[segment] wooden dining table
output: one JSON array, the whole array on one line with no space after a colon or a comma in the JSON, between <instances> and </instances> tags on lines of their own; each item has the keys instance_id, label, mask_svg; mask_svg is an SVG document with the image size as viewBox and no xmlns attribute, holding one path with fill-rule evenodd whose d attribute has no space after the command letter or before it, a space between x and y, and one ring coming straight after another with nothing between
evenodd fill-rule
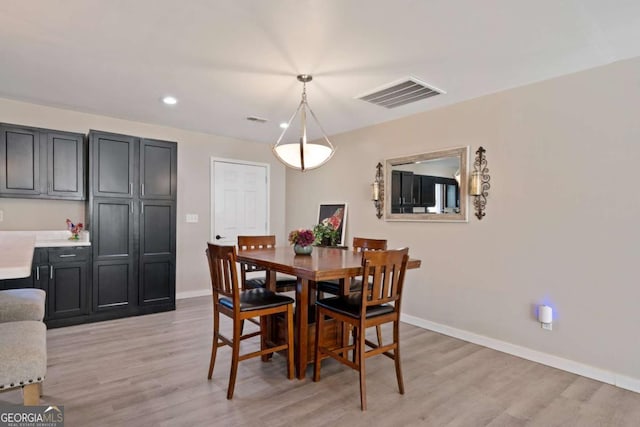
<instances>
[{"instance_id":1,"label":"wooden dining table","mask_svg":"<svg viewBox=\"0 0 640 427\"><path fill-rule=\"evenodd\" d=\"M267 271L267 288L276 291L275 280L276 272L288 274L297 277L297 284L295 294L296 305L295 322L295 360L297 379L304 379L308 358L307 350L309 337L308 332L309 298L310 284L314 282L337 279L341 281L344 294L349 292L351 278L362 274L362 253L343 249L323 247L314 247L311 255L296 255L291 247L276 247L267 249L239 250L237 256L237 261L263 268ZM411 269L420 267L422 261L415 259L410 259L407 268Z\"/></svg>"}]
</instances>

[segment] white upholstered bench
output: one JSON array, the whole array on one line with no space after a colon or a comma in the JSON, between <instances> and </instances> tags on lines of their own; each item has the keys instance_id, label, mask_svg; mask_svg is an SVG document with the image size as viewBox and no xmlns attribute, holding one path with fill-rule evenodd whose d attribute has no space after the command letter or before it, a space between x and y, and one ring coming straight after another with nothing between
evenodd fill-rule
<instances>
[{"instance_id":1,"label":"white upholstered bench","mask_svg":"<svg viewBox=\"0 0 640 427\"><path fill-rule=\"evenodd\" d=\"M23 405L38 405L41 392L41 384L45 377L47 361L46 346L46 326L41 321L17 321L0 323L0 371L0 392L17 387L23 387Z\"/></svg>"},{"instance_id":2,"label":"white upholstered bench","mask_svg":"<svg viewBox=\"0 0 640 427\"><path fill-rule=\"evenodd\" d=\"M20 289L0 290L0 322L4 322L30 320L42 321L45 313L45 302L46 294L43 290L34 288L24 288Z\"/></svg>"}]
</instances>

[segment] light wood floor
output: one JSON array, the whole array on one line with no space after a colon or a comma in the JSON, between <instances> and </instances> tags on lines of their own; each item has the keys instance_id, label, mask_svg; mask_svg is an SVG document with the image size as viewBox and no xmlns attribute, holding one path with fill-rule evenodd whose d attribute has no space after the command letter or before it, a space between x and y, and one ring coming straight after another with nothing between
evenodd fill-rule
<instances>
[{"instance_id":1,"label":"light wood floor","mask_svg":"<svg viewBox=\"0 0 640 427\"><path fill-rule=\"evenodd\" d=\"M230 359L228 346L219 350L213 381L206 380L211 344L211 302L209 296L178 301L178 311L57 329L48 331L48 373L44 388L43 404L64 404L66 426L320 426L329 425L378 427L383 426L636 426L640 425L640 395L592 380L409 325L401 326L401 339L406 395L399 395L392 361L382 356L367 360L368 411L361 413L359 405L357 372L328 359L323 363L322 380L316 384L310 380L311 365L305 381L287 380L284 359L277 354L270 363L252 359L240 363L234 399L228 402L226 396ZM21 403L20 390L0 393L0 405ZM228 332L230 323L225 320L224 326Z\"/></svg>"}]
</instances>

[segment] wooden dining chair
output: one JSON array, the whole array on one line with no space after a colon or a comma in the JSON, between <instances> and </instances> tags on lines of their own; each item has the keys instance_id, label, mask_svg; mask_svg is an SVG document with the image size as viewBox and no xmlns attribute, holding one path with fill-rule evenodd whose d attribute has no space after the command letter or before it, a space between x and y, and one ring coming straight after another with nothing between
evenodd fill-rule
<instances>
[{"instance_id":1,"label":"wooden dining chair","mask_svg":"<svg viewBox=\"0 0 640 427\"><path fill-rule=\"evenodd\" d=\"M261 235L257 236L237 236L237 244L239 250L256 249L261 249L274 248L276 245L276 239L275 235ZM266 288L266 274L261 277L254 277L248 278L246 273L265 272L263 268L244 263L240 263L240 269L242 285L245 289ZM295 291L297 282L295 277L288 277L280 274L276 274L276 292L282 292Z\"/></svg>"},{"instance_id":2,"label":"wooden dining chair","mask_svg":"<svg viewBox=\"0 0 640 427\"><path fill-rule=\"evenodd\" d=\"M368 251L363 254L363 281L370 277L374 278L371 287L363 287L362 292L318 300L316 304L316 342L313 381L319 381L322 356L328 355L359 372L360 382L361 410L366 410L365 359L382 353L394 360L397 380L400 394L404 394L404 387L400 359L399 332L400 311L402 291L408 259L408 248L396 250L382 251ZM323 337L319 332L324 329L325 317L329 317L351 325L355 332L355 341L339 348L324 346ZM374 343L366 339L366 328L393 322L393 342L385 345ZM350 351L354 351L354 361L347 358Z\"/></svg>"},{"instance_id":3,"label":"wooden dining chair","mask_svg":"<svg viewBox=\"0 0 640 427\"><path fill-rule=\"evenodd\" d=\"M317 283L317 299L323 298L324 294L339 295L347 294L353 292L361 292L362 288L362 281L358 278L352 278L350 282L350 287L348 292L343 291L343 286L339 280L323 281ZM372 239L368 238L354 237L352 246L354 252L376 251L385 250L387 249L387 239ZM380 346L382 343L382 332L380 326L376 326L377 338Z\"/></svg>"},{"instance_id":4,"label":"wooden dining chair","mask_svg":"<svg viewBox=\"0 0 640 427\"><path fill-rule=\"evenodd\" d=\"M352 247L354 252L374 251L385 250L387 249L387 240L383 239L372 239L368 238L354 237ZM343 293L342 286L339 280L331 280L329 281L322 281L317 283L317 289L319 293L326 293L334 295L342 295ZM362 282L358 280L351 280L349 292L356 292L361 290Z\"/></svg>"},{"instance_id":5,"label":"wooden dining chair","mask_svg":"<svg viewBox=\"0 0 640 427\"><path fill-rule=\"evenodd\" d=\"M208 379L212 378L213 371L218 347L229 345L232 349L232 357L227 399L232 399L234 391L237 370L239 361L272 353L283 350L287 350L287 371L289 380L294 378L293 304L294 300L286 296L274 293L263 288L244 290L240 290L238 283L236 252L235 246L221 246L209 243L206 252L210 271L213 295L213 340ZM282 313L286 315L287 330L287 339L285 344L267 348L266 316ZM261 335L261 350L240 355L240 341L257 335ZM220 312L233 320L233 335L231 340L220 333ZM254 317L260 317L260 331L242 335L242 321Z\"/></svg>"}]
</instances>

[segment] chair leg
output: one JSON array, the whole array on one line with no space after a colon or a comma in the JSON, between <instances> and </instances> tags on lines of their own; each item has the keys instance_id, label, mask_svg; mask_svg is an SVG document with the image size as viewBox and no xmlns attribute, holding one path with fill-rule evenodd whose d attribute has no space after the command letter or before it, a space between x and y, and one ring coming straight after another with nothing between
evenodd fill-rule
<instances>
[{"instance_id":1,"label":"chair leg","mask_svg":"<svg viewBox=\"0 0 640 427\"><path fill-rule=\"evenodd\" d=\"M381 325L376 325L376 331L378 343L378 346L382 347L382 336Z\"/></svg>"},{"instance_id":2,"label":"chair leg","mask_svg":"<svg viewBox=\"0 0 640 427\"><path fill-rule=\"evenodd\" d=\"M400 357L399 334L399 321L396 320L394 323L394 342L396 345L394 352L394 358L396 373L398 384L400 394L404 394L404 388L403 377L401 367Z\"/></svg>"},{"instance_id":3,"label":"chair leg","mask_svg":"<svg viewBox=\"0 0 640 427\"><path fill-rule=\"evenodd\" d=\"M35 406L40 404L39 384L38 383L34 383L23 386L23 402L24 406Z\"/></svg>"},{"instance_id":4,"label":"chair leg","mask_svg":"<svg viewBox=\"0 0 640 427\"><path fill-rule=\"evenodd\" d=\"M287 308L287 346L288 344L287 353L287 371L289 380L294 379L295 375L294 356L294 329L293 308L293 304L289 304Z\"/></svg>"},{"instance_id":5,"label":"chair leg","mask_svg":"<svg viewBox=\"0 0 640 427\"><path fill-rule=\"evenodd\" d=\"M324 327L324 315L319 307L316 307L316 319L315 342L314 369L313 381L316 382L320 380L321 356L320 349L323 344L322 341L322 331Z\"/></svg>"},{"instance_id":6,"label":"chair leg","mask_svg":"<svg viewBox=\"0 0 640 427\"><path fill-rule=\"evenodd\" d=\"M230 400L233 396L236 378L238 365L239 361L240 339L240 322L234 320L233 329L232 355L231 368L227 397Z\"/></svg>"},{"instance_id":7,"label":"chair leg","mask_svg":"<svg viewBox=\"0 0 640 427\"><path fill-rule=\"evenodd\" d=\"M362 411L366 410L366 392L365 357L366 348L365 345L365 333L366 329L361 325L358 329L358 339L357 343L358 355L358 365L360 385L361 409Z\"/></svg>"},{"instance_id":8,"label":"chair leg","mask_svg":"<svg viewBox=\"0 0 640 427\"><path fill-rule=\"evenodd\" d=\"M214 317L213 334L211 355L208 376L209 381L212 377L212 375L216 358L219 336L218 338L219 332L219 312L216 310L214 310Z\"/></svg>"},{"instance_id":9,"label":"chair leg","mask_svg":"<svg viewBox=\"0 0 640 427\"><path fill-rule=\"evenodd\" d=\"M260 347L261 351L266 349L267 347L268 322L267 321L268 316L260 316L259 320L260 326ZM268 355L262 355L261 360L265 362L269 361ZM240 334L242 335L242 325Z\"/></svg>"},{"instance_id":10,"label":"chair leg","mask_svg":"<svg viewBox=\"0 0 640 427\"><path fill-rule=\"evenodd\" d=\"M357 327L352 325L351 330L352 328L352 340L354 348L353 347L352 360L355 364L358 360L358 345L357 336L358 338L357 331ZM348 358L348 354L344 356Z\"/></svg>"}]
</instances>

